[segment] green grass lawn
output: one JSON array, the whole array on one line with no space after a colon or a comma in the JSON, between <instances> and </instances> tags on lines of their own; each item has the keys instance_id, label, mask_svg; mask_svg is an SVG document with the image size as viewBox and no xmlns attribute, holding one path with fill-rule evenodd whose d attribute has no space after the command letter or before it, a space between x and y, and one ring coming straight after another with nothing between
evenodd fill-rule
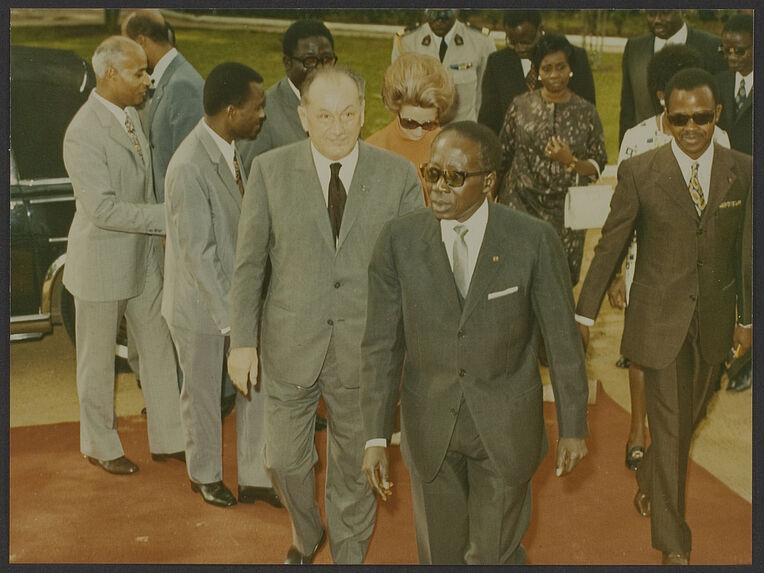
<instances>
[{"instance_id":1,"label":"green grass lawn","mask_svg":"<svg viewBox=\"0 0 764 573\"><path fill-rule=\"evenodd\" d=\"M256 69L264 78L266 88L283 77L281 34L240 30L180 29L176 30L178 48L204 78L219 63L232 60L242 62ZM338 36L335 40L335 49L341 64L349 66L361 74L367 81L366 100L366 120L361 137L366 137L386 125L392 118L383 105L380 93L383 74L390 61L392 40L361 38ZM609 161L614 164L618 153L618 121L621 75L619 54L603 54L593 70L596 84L597 105L604 128ZM20 27L11 30L11 43L72 50L88 61L96 47L104 38L104 30L94 27L62 27L55 28Z\"/></svg>"}]
</instances>

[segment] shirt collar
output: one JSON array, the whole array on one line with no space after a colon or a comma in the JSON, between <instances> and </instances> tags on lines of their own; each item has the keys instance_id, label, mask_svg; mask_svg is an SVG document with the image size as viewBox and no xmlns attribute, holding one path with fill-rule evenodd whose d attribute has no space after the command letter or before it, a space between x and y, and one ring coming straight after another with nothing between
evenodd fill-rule
<instances>
[{"instance_id":1,"label":"shirt collar","mask_svg":"<svg viewBox=\"0 0 764 573\"><path fill-rule=\"evenodd\" d=\"M233 166L233 162L235 154L235 145L233 141L229 143L225 140L207 124L206 119L203 119L202 122L205 128L210 135L225 158L228 165L235 177L235 171Z\"/></svg>"},{"instance_id":2,"label":"shirt collar","mask_svg":"<svg viewBox=\"0 0 764 573\"><path fill-rule=\"evenodd\" d=\"M467 220L461 223L455 219L441 219L440 221L442 230L450 231L455 233L454 228L457 225L465 225L474 237L479 234L482 236L482 233L477 233L478 229L484 231L487 224L489 208L488 207L488 200L486 196L481 204L478 208Z\"/></svg>"},{"instance_id":3,"label":"shirt collar","mask_svg":"<svg viewBox=\"0 0 764 573\"><path fill-rule=\"evenodd\" d=\"M125 123L126 113L123 109L118 106L97 93L96 89L94 88L91 93L94 98L100 102L105 106L107 110L111 112L123 127L125 127Z\"/></svg>"},{"instance_id":4,"label":"shirt collar","mask_svg":"<svg viewBox=\"0 0 764 573\"><path fill-rule=\"evenodd\" d=\"M683 174L689 173L693 163L697 162L702 166L711 165L713 159L714 147L714 141L710 144L700 157L694 159L689 156L683 151L681 149L674 138L672 138L671 143L672 151L681 169Z\"/></svg>"},{"instance_id":5,"label":"shirt collar","mask_svg":"<svg viewBox=\"0 0 764 573\"><path fill-rule=\"evenodd\" d=\"M178 54L177 48L172 48L160 59L154 67L151 78L152 87L156 87L159 83L165 71L166 71L170 64Z\"/></svg>"},{"instance_id":6,"label":"shirt collar","mask_svg":"<svg viewBox=\"0 0 764 573\"><path fill-rule=\"evenodd\" d=\"M331 160L319 152L311 140L311 151L317 171L322 174L329 174L331 170L330 165L338 162L342 164L341 173L341 179L343 173L353 173L355 169L358 160L359 148L357 140L352 150L345 157L335 160Z\"/></svg>"},{"instance_id":7,"label":"shirt collar","mask_svg":"<svg viewBox=\"0 0 764 573\"><path fill-rule=\"evenodd\" d=\"M289 86L299 100L301 100L301 95L300 91L294 84L291 80L290 78L286 77Z\"/></svg>"},{"instance_id":8,"label":"shirt collar","mask_svg":"<svg viewBox=\"0 0 764 573\"><path fill-rule=\"evenodd\" d=\"M654 52L658 51L666 45L682 45L686 44L688 33L688 29L686 23L683 23L682 27L673 35L667 39L662 39L655 36Z\"/></svg>"}]
</instances>

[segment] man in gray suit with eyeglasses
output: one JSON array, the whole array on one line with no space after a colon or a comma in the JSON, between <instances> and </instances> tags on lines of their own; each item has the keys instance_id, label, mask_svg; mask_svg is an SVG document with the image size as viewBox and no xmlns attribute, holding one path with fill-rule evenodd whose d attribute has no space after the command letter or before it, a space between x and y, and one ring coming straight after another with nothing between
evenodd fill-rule
<instances>
[{"instance_id":1,"label":"man in gray suit with eyeglasses","mask_svg":"<svg viewBox=\"0 0 764 573\"><path fill-rule=\"evenodd\" d=\"M176 363L168 328L160 313L162 286L162 243L160 237L165 231L164 206L155 203L152 181L151 153L134 106L140 105L144 100L149 83L146 55L138 43L115 35L103 41L95 51L92 61L96 77L96 87L70 123L64 139L64 162L74 190L76 210L68 236L67 257L63 280L66 287L74 296L76 312L77 383L80 406L80 449L92 463L111 473L132 474L139 468L125 456L117 433L114 406L114 345L120 320L125 316L141 358L140 375L147 412L149 444L153 459L162 461L169 456L181 458L184 445L180 416Z\"/></svg>"}]
</instances>

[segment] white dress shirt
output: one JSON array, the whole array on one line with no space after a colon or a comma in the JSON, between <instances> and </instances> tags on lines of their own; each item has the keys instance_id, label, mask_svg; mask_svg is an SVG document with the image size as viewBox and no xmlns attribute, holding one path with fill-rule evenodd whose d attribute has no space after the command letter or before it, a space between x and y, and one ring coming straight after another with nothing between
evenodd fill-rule
<instances>
[{"instance_id":1,"label":"white dress shirt","mask_svg":"<svg viewBox=\"0 0 764 573\"><path fill-rule=\"evenodd\" d=\"M123 108L121 108L115 104L101 96L94 87L92 93L96 99L104 105L115 117L118 121L120 125L124 130L127 134L127 128L125 124L125 120L127 115ZM137 128L141 126L135 126Z\"/></svg>"},{"instance_id":2,"label":"white dress shirt","mask_svg":"<svg viewBox=\"0 0 764 573\"><path fill-rule=\"evenodd\" d=\"M352 180L358 159L358 145L357 141L349 154L342 158L337 160L331 160L321 154L311 142L311 149L317 173L322 190L324 200L328 208L328 190L331 177L331 169L330 165L337 162L341 163L341 168L339 172L339 177L347 193L349 194Z\"/></svg>"},{"instance_id":3,"label":"white dress shirt","mask_svg":"<svg viewBox=\"0 0 764 573\"><path fill-rule=\"evenodd\" d=\"M747 98L750 94L751 90L753 86L753 70L746 76L742 76L739 71L735 73L735 83L734 94L736 97L740 84L741 80L743 80L745 84L746 96Z\"/></svg>"},{"instance_id":4,"label":"white dress shirt","mask_svg":"<svg viewBox=\"0 0 764 573\"><path fill-rule=\"evenodd\" d=\"M467 221L460 223L456 220L441 220L440 224L442 241L446 250L451 268L453 272L453 244L457 236L454 227L459 224L467 226L468 230L464 237L468 250L468 264L470 281L474 271L486 229L489 213L488 202L485 198L483 202ZM373 438L366 441L365 448L376 446L387 447L387 438Z\"/></svg>"}]
</instances>

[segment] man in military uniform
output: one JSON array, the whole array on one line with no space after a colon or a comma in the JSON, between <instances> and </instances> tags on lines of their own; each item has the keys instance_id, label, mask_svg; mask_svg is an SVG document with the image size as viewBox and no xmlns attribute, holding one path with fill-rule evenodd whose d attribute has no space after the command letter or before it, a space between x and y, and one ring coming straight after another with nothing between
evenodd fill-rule
<instances>
[{"instance_id":1,"label":"man in military uniform","mask_svg":"<svg viewBox=\"0 0 764 573\"><path fill-rule=\"evenodd\" d=\"M456 88L456 98L452 107L441 120L441 125L451 121L471 120L476 122L481 99L481 84L488 57L496 48L487 28L479 29L457 20L458 10L424 10L426 22L418 27L395 34L392 54L393 62L404 52L415 52L439 58L452 75Z\"/></svg>"}]
</instances>

